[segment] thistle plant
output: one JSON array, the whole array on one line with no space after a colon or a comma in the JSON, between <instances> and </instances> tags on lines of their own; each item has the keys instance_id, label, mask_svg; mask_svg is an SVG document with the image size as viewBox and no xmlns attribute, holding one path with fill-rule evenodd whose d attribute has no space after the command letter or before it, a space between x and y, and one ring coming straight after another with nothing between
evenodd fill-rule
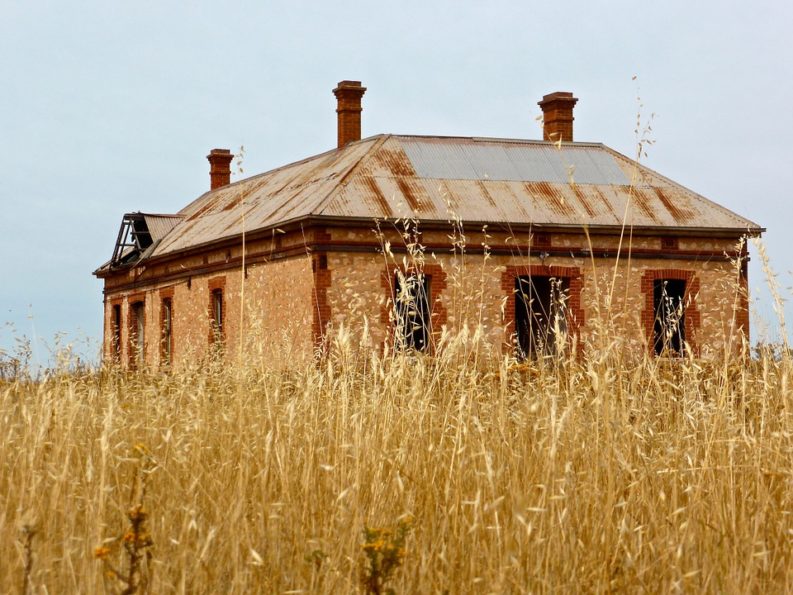
<instances>
[{"instance_id":1,"label":"thistle plant","mask_svg":"<svg viewBox=\"0 0 793 595\"><path fill-rule=\"evenodd\" d=\"M144 507L143 501L145 496L147 479L150 473L157 467L146 446L139 444L134 448L139 458L130 498L131 505L127 512L128 526L123 535L109 540L111 546L101 545L95 548L94 556L103 562L105 569L105 577L114 581L120 586L120 595L132 595L137 593L142 581L141 570L144 559L148 562L152 556L150 549L154 544L147 526L148 513ZM123 546L126 569L120 569L111 562L114 546L119 543Z\"/></svg>"},{"instance_id":2,"label":"thistle plant","mask_svg":"<svg viewBox=\"0 0 793 595\"><path fill-rule=\"evenodd\" d=\"M36 525L31 522L26 522L21 526L22 539L24 554L23 579L21 593L25 595L32 592L33 554L33 540L38 530Z\"/></svg>"},{"instance_id":3,"label":"thistle plant","mask_svg":"<svg viewBox=\"0 0 793 595\"><path fill-rule=\"evenodd\" d=\"M399 521L396 527L376 528L365 527L363 531L364 540L362 547L366 559L361 577L361 581L365 594L370 595L394 594L395 590L386 586L394 573L402 564L406 556L405 541L411 529L410 519Z\"/></svg>"}]
</instances>

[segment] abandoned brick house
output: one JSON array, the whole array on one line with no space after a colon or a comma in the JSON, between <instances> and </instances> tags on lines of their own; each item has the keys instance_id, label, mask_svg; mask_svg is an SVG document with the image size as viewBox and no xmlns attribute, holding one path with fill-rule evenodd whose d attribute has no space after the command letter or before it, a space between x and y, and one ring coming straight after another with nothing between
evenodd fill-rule
<instances>
[{"instance_id":1,"label":"abandoned brick house","mask_svg":"<svg viewBox=\"0 0 793 595\"><path fill-rule=\"evenodd\" d=\"M164 365L207 352L213 344L232 350L254 327L266 340L287 339L295 353L311 354L331 328L356 326L366 319L374 343L431 351L444 328L453 331L474 320L493 348L523 357L556 352L560 336L584 345L607 295L613 296L609 315L628 346L660 354L689 352L702 358L730 348L748 332L747 251L742 238L759 235L764 229L599 143L573 142L573 109L577 99L570 93L556 92L542 98L544 140L528 140L383 134L361 139L362 85L357 81L341 81L333 91L337 99L338 145L333 150L230 184L232 152L216 148L209 153L211 189L173 215L131 213L124 215L111 260L94 272L104 283L104 357L131 367ZM412 237L421 244L420 265L405 257L404 220L419 222Z\"/></svg>"}]
</instances>

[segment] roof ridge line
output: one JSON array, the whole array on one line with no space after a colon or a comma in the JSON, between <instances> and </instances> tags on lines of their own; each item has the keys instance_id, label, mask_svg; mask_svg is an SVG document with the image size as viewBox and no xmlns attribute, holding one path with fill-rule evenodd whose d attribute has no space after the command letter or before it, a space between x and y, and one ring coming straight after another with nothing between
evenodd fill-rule
<instances>
[{"instance_id":1,"label":"roof ridge line","mask_svg":"<svg viewBox=\"0 0 793 595\"><path fill-rule=\"evenodd\" d=\"M343 175L338 180L331 191L321 200L318 203L314 210L314 215L321 215L333 196L344 182L362 162L369 159L374 152L378 151L387 140L395 135L390 134L381 134L371 138L375 138L380 137L355 163L351 165Z\"/></svg>"},{"instance_id":2,"label":"roof ridge line","mask_svg":"<svg viewBox=\"0 0 793 595\"><path fill-rule=\"evenodd\" d=\"M470 140L476 142L495 142L521 144L556 145L559 143L552 141L546 141L539 139L527 139L507 137L470 136L462 135L436 135L402 134L392 133L388 135L399 138L416 139L460 140ZM578 146L601 147L605 146L602 142L590 141L572 141L568 142L561 142L562 146L567 146L574 147Z\"/></svg>"},{"instance_id":3,"label":"roof ridge line","mask_svg":"<svg viewBox=\"0 0 793 595\"><path fill-rule=\"evenodd\" d=\"M340 149L333 148L311 156L270 169L230 183L216 189L211 189L206 191L179 210L180 213L202 199L207 195L218 190L222 190L263 177L288 168L301 165L308 162L330 154ZM375 135L356 142L360 142L376 138L384 135Z\"/></svg>"}]
</instances>

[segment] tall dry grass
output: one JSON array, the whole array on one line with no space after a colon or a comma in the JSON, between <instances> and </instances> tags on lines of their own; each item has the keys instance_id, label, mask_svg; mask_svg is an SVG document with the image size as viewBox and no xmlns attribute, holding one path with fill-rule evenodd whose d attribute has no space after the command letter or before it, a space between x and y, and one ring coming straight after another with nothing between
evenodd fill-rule
<instances>
[{"instance_id":1,"label":"tall dry grass","mask_svg":"<svg viewBox=\"0 0 793 595\"><path fill-rule=\"evenodd\" d=\"M146 522L153 546L141 560L140 593L363 593L364 530L411 522L400 564L388 585L400 593L496 593L602 591L786 592L793 586L793 430L790 358L767 352L748 362L710 364L689 360L640 359L629 363L605 350L543 366L477 356L476 333L451 338L437 356L378 356L342 332L322 365L294 371L218 365L171 375L129 376L114 372L55 373L35 382L22 378L0 385L0 592L71 593L121 592L123 585L106 575L108 562L123 570L127 558L122 544L144 473ZM98 546L109 549L104 562L94 558Z\"/></svg>"}]
</instances>

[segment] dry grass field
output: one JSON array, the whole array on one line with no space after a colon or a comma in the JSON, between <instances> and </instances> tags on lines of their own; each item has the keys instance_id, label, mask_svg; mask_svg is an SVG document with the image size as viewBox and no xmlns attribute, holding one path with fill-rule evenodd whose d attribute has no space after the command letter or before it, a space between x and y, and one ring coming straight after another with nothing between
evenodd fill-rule
<instances>
[{"instance_id":1,"label":"dry grass field","mask_svg":"<svg viewBox=\"0 0 793 595\"><path fill-rule=\"evenodd\" d=\"M720 364L648 358L628 362L606 349L547 365L521 364L482 356L474 334L453 338L438 356L376 356L347 337L337 342L321 365L299 370L215 365L170 375L128 376L113 372L53 373L35 382L20 379L0 384L0 592L63 593L143 592L150 593L396 593L653 592L790 592L793 587L793 369L788 355L761 354L751 360Z\"/></svg>"}]
</instances>

